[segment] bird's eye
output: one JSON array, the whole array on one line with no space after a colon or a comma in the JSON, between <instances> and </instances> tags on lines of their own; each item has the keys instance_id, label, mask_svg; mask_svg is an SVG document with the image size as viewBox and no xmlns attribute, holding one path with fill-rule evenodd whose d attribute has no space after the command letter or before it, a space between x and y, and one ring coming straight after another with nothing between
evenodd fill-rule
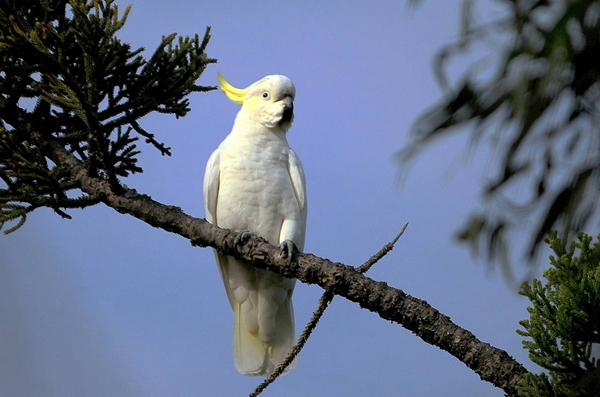
<instances>
[{"instance_id":1,"label":"bird's eye","mask_svg":"<svg viewBox=\"0 0 600 397\"><path fill-rule=\"evenodd\" d=\"M270 96L268 92L263 92L262 95L263 99L267 100L267 98L268 100Z\"/></svg>"}]
</instances>

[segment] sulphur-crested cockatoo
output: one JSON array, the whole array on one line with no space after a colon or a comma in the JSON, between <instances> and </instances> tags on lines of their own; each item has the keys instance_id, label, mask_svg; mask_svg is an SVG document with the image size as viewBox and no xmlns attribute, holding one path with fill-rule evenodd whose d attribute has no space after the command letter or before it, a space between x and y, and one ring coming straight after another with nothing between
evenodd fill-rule
<instances>
[{"instance_id":1,"label":"sulphur-crested cockatoo","mask_svg":"<svg viewBox=\"0 0 600 397\"><path fill-rule=\"evenodd\" d=\"M233 88L219 73L220 88L231 101L243 105L237 115L231 132L209 158L204 179L204 194L206 217L209 222L220 227L249 232L264 238L273 245L279 245L282 255L291 255L294 243L300 252L304 246L307 211L306 187L303 167L297 155L289 146L286 135L293 120L293 103L295 96L295 87L290 79L281 75L267 76L244 89ZM258 268L229 256L223 255L215 250L217 263L234 316L233 346L235 366L240 373L251 376L268 376L287 354L295 342L295 332L292 295L296 280L285 278L275 273ZM295 368L295 361L287 369Z\"/></svg>"}]
</instances>

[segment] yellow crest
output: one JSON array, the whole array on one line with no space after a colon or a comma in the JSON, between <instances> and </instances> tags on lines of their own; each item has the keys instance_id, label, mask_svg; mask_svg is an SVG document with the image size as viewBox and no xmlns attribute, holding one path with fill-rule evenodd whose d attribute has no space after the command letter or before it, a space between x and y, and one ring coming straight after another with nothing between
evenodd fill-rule
<instances>
[{"instance_id":1,"label":"yellow crest","mask_svg":"<svg viewBox=\"0 0 600 397\"><path fill-rule=\"evenodd\" d=\"M219 71L218 73L218 79L220 86L222 92L232 101L241 104L243 104L246 95L249 89L241 89L234 87L230 84L229 84Z\"/></svg>"}]
</instances>

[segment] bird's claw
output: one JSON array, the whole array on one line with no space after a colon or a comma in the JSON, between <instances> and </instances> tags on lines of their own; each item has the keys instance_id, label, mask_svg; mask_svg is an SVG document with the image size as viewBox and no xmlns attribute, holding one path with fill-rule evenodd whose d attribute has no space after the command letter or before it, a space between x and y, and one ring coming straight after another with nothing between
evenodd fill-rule
<instances>
[{"instance_id":1,"label":"bird's claw","mask_svg":"<svg viewBox=\"0 0 600 397\"><path fill-rule=\"evenodd\" d=\"M286 240L282 242L281 242L278 247L279 249L279 253L282 259L286 259L287 260L287 264L290 264L295 250L297 250L294 243L290 240Z\"/></svg>"},{"instance_id":2,"label":"bird's claw","mask_svg":"<svg viewBox=\"0 0 600 397\"><path fill-rule=\"evenodd\" d=\"M234 244L236 247L242 245L243 245L254 235L252 232L248 231L241 231L235 236L234 240Z\"/></svg>"}]
</instances>

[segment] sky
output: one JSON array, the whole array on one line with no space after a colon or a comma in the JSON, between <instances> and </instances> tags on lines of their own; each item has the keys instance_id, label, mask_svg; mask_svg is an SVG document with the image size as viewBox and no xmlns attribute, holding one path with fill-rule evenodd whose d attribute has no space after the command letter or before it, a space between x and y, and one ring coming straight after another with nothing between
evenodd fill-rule
<instances>
[{"instance_id":1,"label":"sky","mask_svg":"<svg viewBox=\"0 0 600 397\"><path fill-rule=\"evenodd\" d=\"M269 74L285 74L294 81L297 91L294 123L287 139L302 160L306 172L309 209L305 251L350 265L360 265L393 238L405 222L411 223L394 250L367 274L428 302L482 340L508 352L530 370L539 370L528 359L515 330L526 315L527 300L517 294L517 287L453 240L453 235L479 203L482 183L494 175L487 148L468 153L467 135L445 138L423 152L413 163L400 184L394 154L409 142L408 133L417 117L443 95L434 77L432 58L438 48L458 37L460 25L460 1L424 0L418 8L407 8L405 1L356 2L204 1L118 0L121 11L132 2L129 20L118 36L135 48L144 46L148 57L165 34L202 35L207 25L213 26L207 54L219 60L200 77L200 85L216 85L218 70L234 85L242 88ZM0 239L0 396L48 396L247 396L261 380L237 374L232 357L232 314L210 249L192 247L188 241L101 205L71 212L73 220L64 220L46 209L35 211L21 230ZM263 396L502 396L504 392L485 382L456 358L425 342L397 324L386 321L339 296L333 302L300 355L297 368L268 387ZM203 217L202 181L206 160L231 129L238 107L218 91L191 94L191 112L184 118L158 114L145 117L140 124L172 148L173 157L164 157L147 145L139 159L144 172L122 182L166 204L179 206L192 216ZM297 282L294 298L297 334L310 317L323 290ZM477 13L483 20L498 11L485 2ZM462 64L453 62L449 74L456 76Z\"/></svg>"}]
</instances>

